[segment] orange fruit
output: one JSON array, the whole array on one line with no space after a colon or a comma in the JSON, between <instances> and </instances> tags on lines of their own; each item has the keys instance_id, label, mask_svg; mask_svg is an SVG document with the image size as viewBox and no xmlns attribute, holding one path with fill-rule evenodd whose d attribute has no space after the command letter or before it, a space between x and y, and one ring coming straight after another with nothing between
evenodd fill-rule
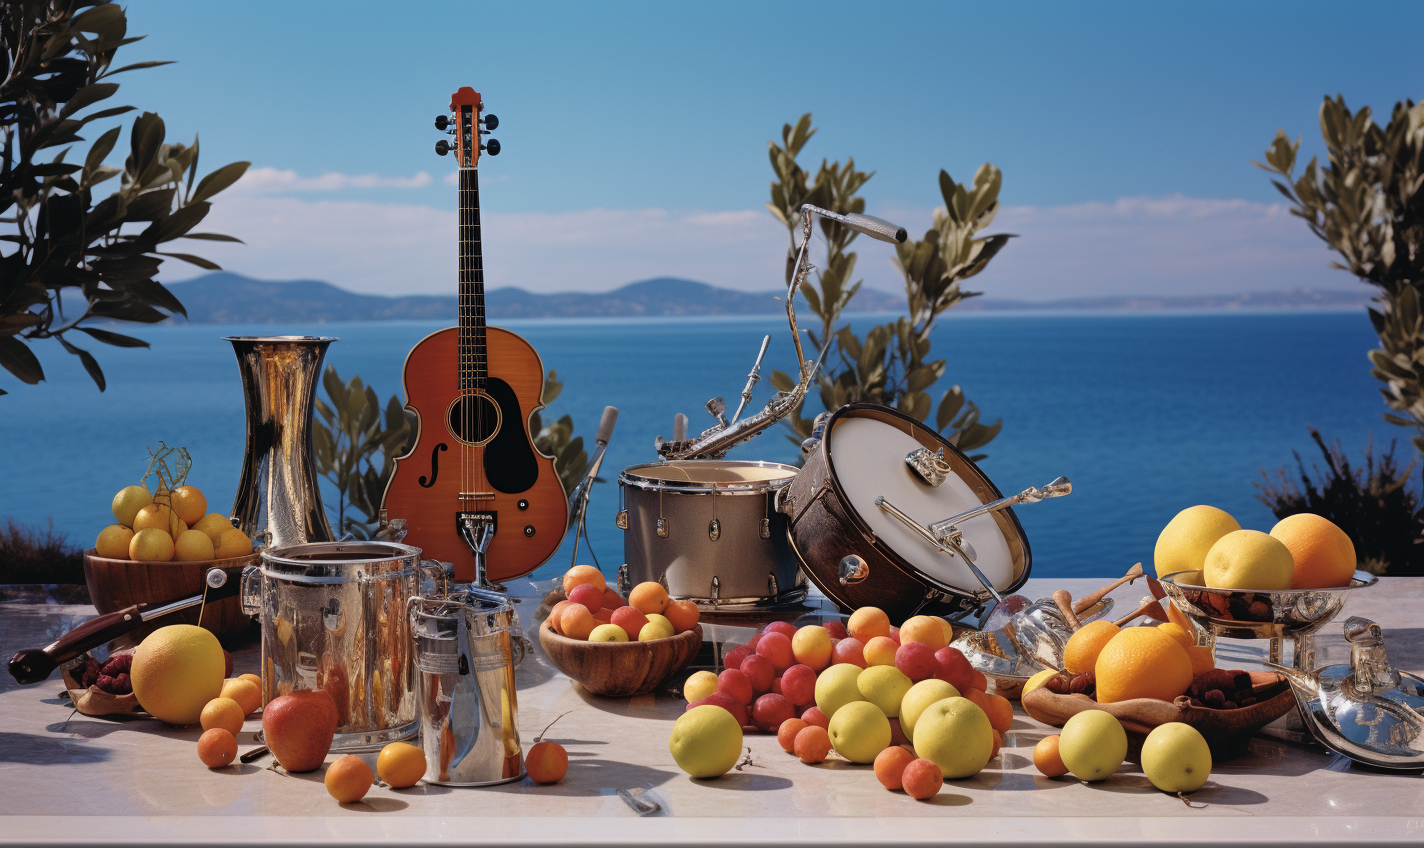
<instances>
[{"instance_id":1,"label":"orange fruit","mask_svg":"<svg viewBox=\"0 0 1424 848\"><path fill-rule=\"evenodd\" d=\"M568 758L566 750L560 744L550 741L542 741L533 745L526 754L526 773L533 782L541 784L557 783L566 775L568 767Z\"/></svg>"},{"instance_id":2,"label":"orange fruit","mask_svg":"<svg viewBox=\"0 0 1424 848\"><path fill-rule=\"evenodd\" d=\"M576 565L564 574L562 587L566 598L577 585L589 584L596 586L601 592L607 589L607 583L601 572L595 567L588 565Z\"/></svg>"},{"instance_id":3,"label":"orange fruit","mask_svg":"<svg viewBox=\"0 0 1424 848\"><path fill-rule=\"evenodd\" d=\"M237 701L229 697L219 697L209 701L202 709L200 716L200 725L205 731L217 727L225 729L234 735L242 730L245 713Z\"/></svg>"},{"instance_id":4,"label":"orange fruit","mask_svg":"<svg viewBox=\"0 0 1424 848\"><path fill-rule=\"evenodd\" d=\"M1014 713L1011 702L1005 698L996 694L989 694L977 689L968 689L962 695L982 709L988 717L992 728L1001 733L1007 731L1012 725Z\"/></svg>"},{"instance_id":5,"label":"orange fruit","mask_svg":"<svg viewBox=\"0 0 1424 848\"><path fill-rule=\"evenodd\" d=\"M629 593L628 604L646 614L662 614L669 603L669 596L665 588L657 582L649 581L637 585Z\"/></svg>"},{"instance_id":6,"label":"orange fruit","mask_svg":"<svg viewBox=\"0 0 1424 848\"><path fill-rule=\"evenodd\" d=\"M425 755L421 748L404 742L392 742L383 747L377 758L376 772L390 787L396 789L410 787L423 778L427 767Z\"/></svg>"},{"instance_id":7,"label":"orange fruit","mask_svg":"<svg viewBox=\"0 0 1424 848\"><path fill-rule=\"evenodd\" d=\"M1088 623L1073 633L1066 644L1064 652L1064 669L1073 674L1085 673L1094 669L1095 663L1100 652L1107 643L1121 632L1120 628L1111 622L1098 620Z\"/></svg>"},{"instance_id":8,"label":"orange fruit","mask_svg":"<svg viewBox=\"0 0 1424 848\"><path fill-rule=\"evenodd\" d=\"M1284 518L1274 526L1269 534L1284 543L1294 559L1294 569L1290 589L1311 589L1347 586L1357 566L1356 552L1352 540L1336 524L1321 516L1308 513L1302 513Z\"/></svg>"},{"instance_id":9,"label":"orange fruit","mask_svg":"<svg viewBox=\"0 0 1424 848\"><path fill-rule=\"evenodd\" d=\"M1002 746L1003 740L1002 733L996 728L992 729L993 741L990 757L991 759L998 754Z\"/></svg>"},{"instance_id":10,"label":"orange fruit","mask_svg":"<svg viewBox=\"0 0 1424 848\"><path fill-rule=\"evenodd\" d=\"M1191 660L1185 648L1173 638L1154 627L1140 626L1125 629L1111 639L1098 654L1094 668L1096 679L1096 698L1102 704L1138 698L1153 698L1169 702L1185 692L1193 680Z\"/></svg>"},{"instance_id":11,"label":"orange fruit","mask_svg":"<svg viewBox=\"0 0 1424 848\"><path fill-rule=\"evenodd\" d=\"M324 783L330 795L341 803L353 803L362 799L374 783L374 775L371 769L358 755L347 755L338 759L327 768L324 779Z\"/></svg>"},{"instance_id":12,"label":"orange fruit","mask_svg":"<svg viewBox=\"0 0 1424 848\"><path fill-rule=\"evenodd\" d=\"M700 612L694 602L687 600L675 600L669 602L662 613L674 627L675 632L679 634L691 629L699 622Z\"/></svg>"},{"instance_id":13,"label":"orange fruit","mask_svg":"<svg viewBox=\"0 0 1424 848\"><path fill-rule=\"evenodd\" d=\"M1059 750L1060 735L1055 734L1044 738L1035 746L1033 757L1034 766L1044 775L1051 778L1067 775L1068 771L1062 760Z\"/></svg>"},{"instance_id":14,"label":"orange fruit","mask_svg":"<svg viewBox=\"0 0 1424 848\"><path fill-rule=\"evenodd\" d=\"M197 742L197 751L201 761L210 768L219 768L228 765L237 757L238 745L234 735L224 728L213 728L204 731Z\"/></svg>"},{"instance_id":15,"label":"orange fruit","mask_svg":"<svg viewBox=\"0 0 1424 848\"><path fill-rule=\"evenodd\" d=\"M850 636L860 641L863 645L876 636L889 636L890 622L887 614L877 607L867 606L855 610L851 615L847 623L847 629Z\"/></svg>"},{"instance_id":16,"label":"orange fruit","mask_svg":"<svg viewBox=\"0 0 1424 848\"><path fill-rule=\"evenodd\" d=\"M908 619L900 626L900 643L915 642L926 644L932 651L936 651L948 644L942 624L942 620L937 617L924 615L917 615Z\"/></svg>"},{"instance_id":17,"label":"orange fruit","mask_svg":"<svg viewBox=\"0 0 1424 848\"><path fill-rule=\"evenodd\" d=\"M599 623L584 605L578 604L572 604L563 611L559 621L559 625L563 635L576 640L586 640Z\"/></svg>"},{"instance_id":18,"label":"orange fruit","mask_svg":"<svg viewBox=\"0 0 1424 848\"><path fill-rule=\"evenodd\" d=\"M1157 629L1171 637L1178 642L1184 647L1189 647L1195 645L1195 639L1193 633L1172 622L1158 624Z\"/></svg>"},{"instance_id":19,"label":"orange fruit","mask_svg":"<svg viewBox=\"0 0 1424 848\"><path fill-rule=\"evenodd\" d=\"M1186 648L1192 667L1192 674L1193 680L1216 667L1211 648L1204 645L1191 645Z\"/></svg>"},{"instance_id":20,"label":"orange fruit","mask_svg":"<svg viewBox=\"0 0 1424 848\"><path fill-rule=\"evenodd\" d=\"M547 618L550 628L557 632L562 634L560 619L564 611L570 606L572 602L567 600L559 600L552 608Z\"/></svg>"}]
</instances>

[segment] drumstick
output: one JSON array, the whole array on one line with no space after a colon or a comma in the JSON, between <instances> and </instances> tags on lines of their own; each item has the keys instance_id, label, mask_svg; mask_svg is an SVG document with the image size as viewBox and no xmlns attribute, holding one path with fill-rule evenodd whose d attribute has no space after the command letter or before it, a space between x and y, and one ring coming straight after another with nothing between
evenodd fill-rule
<instances>
[{"instance_id":1,"label":"drumstick","mask_svg":"<svg viewBox=\"0 0 1424 848\"><path fill-rule=\"evenodd\" d=\"M1071 595L1066 589L1059 589L1054 592L1052 596L1065 620L1074 631L1080 629L1082 625L1073 607Z\"/></svg>"},{"instance_id":2,"label":"drumstick","mask_svg":"<svg viewBox=\"0 0 1424 848\"><path fill-rule=\"evenodd\" d=\"M1138 562L1123 577L1075 602L1073 606L1074 612L1081 615L1100 601L1108 594L1125 583L1129 583L1143 575L1142 563Z\"/></svg>"}]
</instances>

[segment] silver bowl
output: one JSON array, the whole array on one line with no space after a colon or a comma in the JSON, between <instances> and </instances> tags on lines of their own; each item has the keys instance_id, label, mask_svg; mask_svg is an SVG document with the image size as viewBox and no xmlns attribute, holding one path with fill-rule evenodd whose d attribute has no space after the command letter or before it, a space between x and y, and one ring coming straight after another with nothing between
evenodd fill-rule
<instances>
[{"instance_id":1,"label":"silver bowl","mask_svg":"<svg viewBox=\"0 0 1424 848\"><path fill-rule=\"evenodd\" d=\"M1242 639L1290 638L1315 632L1335 617L1342 607L1349 592L1376 584L1377 576L1356 570L1348 586L1334 588L1261 591L1211 588L1199 584L1201 571L1185 571L1169 574L1159 580L1163 588L1178 608L1194 621L1219 637Z\"/></svg>"}]
</instances>

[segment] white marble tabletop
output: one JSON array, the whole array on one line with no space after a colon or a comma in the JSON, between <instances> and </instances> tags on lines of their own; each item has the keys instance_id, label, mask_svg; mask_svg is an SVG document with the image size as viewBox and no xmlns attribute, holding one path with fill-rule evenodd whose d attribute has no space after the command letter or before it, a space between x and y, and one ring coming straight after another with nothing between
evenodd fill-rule
<instances>
[{"instance_id":1,"label":"white marble tabletop","mask_svg":"<svg viewBox=\"0 0 1424 848\"><path fill-rule=\"evenodd\" d=\"M1366 771L1319 749L1264 737L1255 738L1246 757L1216 765L1210 782L1187 803L1155 790L1131 761L1107 781L1089 785L1069 778L1045 779L1031 766L1032 747L1051 730L1019 712L998 757L975 778L947 782L937 797L925 803L882 789L869 767L834 760L812 767L783 752L773 736L747 736L754 764L714 781L693 781L675 767L666 738L684 703L667 693L614 701L590 695L554 670L537 652L519 668L519 726L526 745L554 717L569 711L548 736L569 750L570 772L560 784L539 787L527 781L480 789L374 787L360 804L339 805L324 791L320 774L286 775L257 764L209 771L194 753L199 728L172 728L145 717L103 719L72 715L58 678L21 688L6 675L0 684L0 840L6 843L311 843L591 845L680 844L692 845L977 843L1007 845L1151 843L1165 845L1424 844L1424 777ZM1424 578L1383 578L1377 587L1358 592L1320 640L1321 661L1338 662L1347 658L1339 625L1347 615L1368 615L1384 627L1391 660L1402 669L1424 672ZM0 655L43 644L93 613L92 607L0 604ZM1033 598L1063 587L1080 596L1106 581L1034 579L1024 590ZM1219 656L1224 667L1250 666L1263 643L1221 642ZM649 792L663 810L641 819L615 794L618 789ZM236 673L258 670L256 644L236 652ZM538 588L525 582L521 612L529 628ZM706 629L719 638L742 639L751 631L722 625ZM1143 594L1139 586L1114 593L1125 610ZM247 750L261 722L250 718L239 743Z\"/></svg>"}]
</instances>

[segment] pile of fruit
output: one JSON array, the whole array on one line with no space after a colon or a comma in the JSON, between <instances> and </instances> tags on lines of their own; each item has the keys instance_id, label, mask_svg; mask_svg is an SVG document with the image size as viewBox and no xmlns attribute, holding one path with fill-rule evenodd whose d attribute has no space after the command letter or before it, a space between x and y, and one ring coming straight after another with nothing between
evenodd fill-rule
<instances>
[{"instance_id":1,"label":"pile of fruit","mask_svg":"<svg viewBox=\"0 0 1424 848\"><path fill-rule=\"evenodd\" d=\"M1200 577L1195 582L1210 588L1263 591L1347 587L1358 564L1352 540L1336 525L1322 516L1306 513L1289 516L1279 521L1269 533L1241 528L1238 521L1221 509L1199 504L1180 511L1161 532L1153 554L1158 578L1177 572L1200 572Z\"/></svg>"},{"instance_id":2,"label":"pile of fruit","mask_svg":"<svg viewBox=\"0 0 1424 848\"><path fill-rule=\"evenodd\" d=\"M799 627L775 621L724 656L721 675L702 670L691 675L682 688L688 704L668 743L677 764L694 777L715 778L734 767L740 754L744 731L776 733L782 747L808 764L822 762L832 750L851 763L874 764L884 785L924 798L936 793L942 780L977 775L997 753L1014 717L1011 702L987 691L987 681L949 641L953 635L947 621L933 616L914 616L895 628L883 610L864 606L847 620ZM891 748L910 745L899 754Z\"/></svg>"},{"instance_id":3,"label":"pile of fruit","mask_svg":"<svg viewBox=\"0 0 1424 848\"><path fill-rule=\"evenodd\" d=\"M1033 751L1034 766L1047 777L1056 778L1069 774L1088 782L1101 781L1111 776L1120 768L1127 755L1128 743L1126 732L1117 718L1102 710L1086 710L1069 718L1060 733L1042 738ZM1191 726L1180 722L1167 722L1153 729L1144 741L1140 757L1143 773L1158 790L1180 794L1194 792L1202 787L1210 775L1213 763L1210 748L1201 733Z\"/></svg>"},{"instance_id":4,"label":"pile of fruit","mask_svg":"<svg viewBox=\"0 0 1424 848\"><path fill-rule=\"evenodd\" d=\"M601 573L594 566L578 565L566 572L562 581L564 599L555 603L548 616L548 624L554 631L571 639L594 642L650 641L667 638L690 630L698 623L700 612L692 601L672 600L663 586L655 582L644 582L634 587L626 600L610 587Z\"/></svg>"},{"instance_id":5,"label":"pile of fruit","mask_svg":"<svg viewBox=\"0 0 1424 848\"><path fill-rule=\"evenodd\" d=\"M112 510L116 523L101 530L95 542L97 556L114 559L142 561L203 561L244 556L252 552L251 541L241 530L234 528L228 518L217 513L207 513L207 499L196 486L185 485L169 488L161 480L153 492L143 485L128 486L119 491L112 500Z\"/></svg>"}]
</instances>

